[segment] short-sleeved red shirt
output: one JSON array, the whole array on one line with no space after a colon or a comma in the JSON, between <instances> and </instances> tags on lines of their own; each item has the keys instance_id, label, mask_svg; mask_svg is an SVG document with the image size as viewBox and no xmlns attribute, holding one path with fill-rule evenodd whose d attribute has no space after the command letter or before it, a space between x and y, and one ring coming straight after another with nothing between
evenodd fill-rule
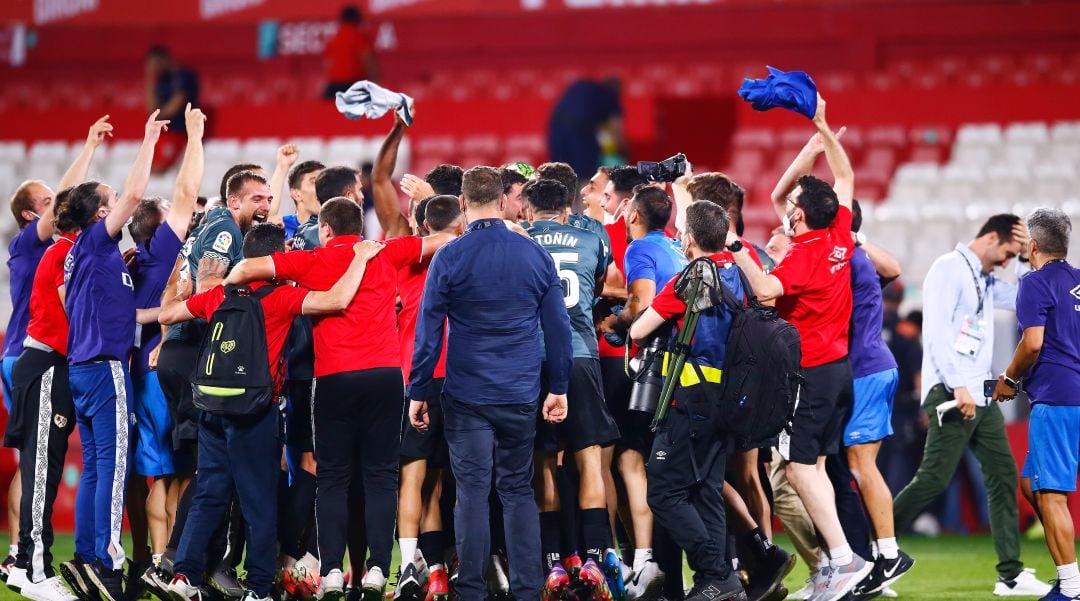
<instances>
[{"instance_id":1,"label":"short-sleeved red shirt","mask_svg":"<svg viewBox=\"0 0 1080 601\"><path fill-rule=\"evenodd\" d=\"M779 280L783 288L783 294L776 303L779 314L794 325L801 336L802 367L813 367L832 362L847 356L852 303L851 273L850 262L854 247L851 234L852 210L841 206L832 224L827 228L807 232L793 238L790 249L780 264L769 273Z\"/></svg>"},{"instance_id":2,"label":"short-sleeved red shirt","mask_svg":"<svg viewBox=\"0 0 1080 601\"><path fill-rule=\"evenodd\" d=\"M282 285L261 299L266 325L267 344L272 378L276 382L283 382L285 374L275 371L282 367L280 360L286 339L295 317L302 314L304 300L308 294L308 290L287 285ZM195 317L209 320L217 309L226 299L223 285L218 285L209 290L192 296L186 301L187 310ZM254 282L249 286L255 290L269 284L265 282Z\"/></svg>"},{"instance_id":3,"label":"short-sleeved red shirt","mask_svg":"<svg viewBox=\"0 0 1080 601\"><path fill-rule=\"evenodd\" d=\"M419 237L406 236L388 240L381 252L368 262L360 287L346 310L340 313L313 318L315 353L315 377L321 377L337 373L378 368L400 368L401 353L397 327L396 307L398 271L407 265L421 262L423 243ZM357 235L335 236L323 247L312 250L293 251L273 254L276 277L295 281L304 288L321 291L329 290L345 272L354 257L353 245L361 240Z\"/></svg>"},{"instance_id":4,"label":"short-sleeved red shirt","mask_svg":"<svg viewBox=\"0 0 1080 601\"><path fill-rule=\"evenodd\" d=\"M619 272L625 275L624 259L628 246L625 216L615 222L604 226L610 239L612 256L615 265ZM622 346L614 347L601 335L598 340L599 356L603 358L613 357L618 358L624 357L625 350Z\"/></svg>"},{"instance_id":5,"label":"short-sleeved red shirt","mask_svg":"<svg viewBox=\"0 0 1080 601\"><path fill-rule=\"evenodd\" d=\"M64 284L64 263L69 252L74 245L77 234L61 234L60 238L46 250L35 272L29 303L30 316L26 331L27 335L66 356L68 345L68 318L57 289Z\"/></svg>"},{"instance_id":6,"label":"short-sleeved red shirt","mask_svg":"<svg viewBox=\"0 0 1080 601\"><path fill-rule=\"evenodd\" d=\"M341 83L349 83L367 78L364 56L370 49L371 45L366 32L354 26L340 25L338 31L326 42L325 55L328 66L327 78L330 82Z\"/></svg>"},{"instance_id":7,"label":"short-sleeved red shirt","mask_svg":"<svg viewBox=\"0 0 1080 601\"><path fill-rule=\"evenodd\" d=\"M420 263L412 263L402 268L398 274L398 293L402 305L397 317L397 322L401 348L401 363L404 379L408 383L411 370L415 341L415 325L423 295L424 286L430 261L426 260ZM445 378L446 351L447 347L444 341L441 353L433 374L433 378Z\"/></svg>"}]
</instances>

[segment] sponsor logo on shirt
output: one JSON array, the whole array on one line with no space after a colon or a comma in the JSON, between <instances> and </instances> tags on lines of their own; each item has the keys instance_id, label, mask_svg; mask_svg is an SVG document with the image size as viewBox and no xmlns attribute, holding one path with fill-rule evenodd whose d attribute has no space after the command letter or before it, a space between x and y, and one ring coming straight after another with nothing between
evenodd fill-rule
<instances>
[{"instance_id":1,"label":"sponsor logo on shirt","mask_svg":"<svg viewBox=\"0 0 1080 601\"><path fill-rule=\"evenodd\" d=\"M847 249L840 246L835 246L831 252L829 258L830 262L834 263L830 270L830 272L835 274L842 269L846 265Z\"/></svg>"},{"instance_id":2,"label":"sponsor logo on shirt","mask_svg":"<svg viewBox=\"0 0 1080 601\"><path fill-rule=\"evenodd\" d=\"M1078 300L1080 300L1080 285L1079 285L1069 291L1071 295ZM1080 305L1078 305L1076 310L1080 311Z\"/></svg>"},{"instance_id":3,"label":"sponsor logo on shirt","mask_svg":"<svg viewBox=\"0 0 1080 601\"><path fill-rule=\"evenodd\" d=\"M212 250L222 253L226 253L231 246L233 240L231 235L229 232L223 231L218 234L212 246Z\"/></svg>"}]
</instances>

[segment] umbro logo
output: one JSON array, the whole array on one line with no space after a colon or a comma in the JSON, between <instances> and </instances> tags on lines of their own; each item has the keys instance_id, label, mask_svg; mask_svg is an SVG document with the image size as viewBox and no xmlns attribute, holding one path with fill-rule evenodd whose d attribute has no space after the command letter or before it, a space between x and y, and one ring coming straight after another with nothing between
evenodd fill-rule
<instances>
[{"instance_id":1,"label":"umbro logo","mask_svg":"<svg viewBox=\"0 0 1080 601\"><path fill-rule=\"evenodd\" d=\"M658 451L655 455L658 461L662 461L666 459L667 453L666 451L660 450L662 451Z\"/></svg>"},{"instance_id":2,"label":"umbro logo","mask_svg":"<svg viewBox=\"0 0 1080 601\"><path fill-rule=\"evenodd\" d=\"M1076 299L1080 300L1080 285L1079 285L1071 290L1070 289L1070 294L1076 298Z\"/></svg>"}]
</instances>

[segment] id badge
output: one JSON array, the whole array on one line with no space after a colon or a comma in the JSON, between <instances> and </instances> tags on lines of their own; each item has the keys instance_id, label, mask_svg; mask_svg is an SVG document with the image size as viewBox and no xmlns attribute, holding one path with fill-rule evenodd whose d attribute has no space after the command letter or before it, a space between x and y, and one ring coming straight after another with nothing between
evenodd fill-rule
<instances>
[{"instance_id":1,"label":"id badge","mask_svg":"<svg viewBox=\"0 0 1080 601\"><path fill-rule=\"evenodd\" d=\"M985 339L985 332L983 322L980 320L966 317L963 322L961 329L954 344L954 349L961 355L972 357L976 356L982 345Z\"/></svg>"}]
</instances>

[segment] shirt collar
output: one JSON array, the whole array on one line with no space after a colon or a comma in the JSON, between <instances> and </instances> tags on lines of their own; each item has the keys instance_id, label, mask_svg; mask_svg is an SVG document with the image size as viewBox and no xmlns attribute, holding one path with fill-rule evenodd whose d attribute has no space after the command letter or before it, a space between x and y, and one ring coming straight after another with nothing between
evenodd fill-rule
<instances>
[{"instance_id":1,"label":"shirt collar","mask_svg":"<svg viewBox=\"0 0 1080 601\"><path fill-rule=\"evenodd\" d=\"M666 238L667 236L665 230L653 230L646 233L644 237L646 238L651 237L661 237Z\"/></svg>"},{"instance_id":2,"label":"shirt collar","mask_svg":"<svg viewBox=\"0 0 1080 601\"><path fill-rule=\"evenodd\" d=\"M60 233L57 242L61 240L65 240L70 243L74 244L79 234L77 233Z\"/></svg>"},{"instance_id":3,"label":"shirt collar","mask_svg":"<svg viewBox=\"0 0 1080 601\"><path fill-rule=\"evenodd\" d=\"M506 227L501 218L486 218L484 219L478 219L469 223L465 231L472 231L494 226Z\"/></svg>"},{"instance_id":4,"label":"shirt collar","mask_svg":"<svg viewBox=\"0 0 1080 601\"><path fill-rule=\"evenodd\" d=\"M797 235L792 238L792 243L803 243L818 239L822 236L822 230L810 230L802 234Z\"/></svg>"},{"instance_id":5,"label":"shirt collar","mask_svg":"<svg viewBox=\"0 0 1080 601\"><path fill-rule=\"evenodd\" d=\"M329 248L351 245L361 241L361 237L357 235L340 235L328 240L325 246Z\"/></svg>"},{"instance_id":6,"label":"shirt collar","mask_svg":"<svg viewBox=\"0 0 1080 601\"><path fill-rule=\"evenodd\" d=\"M723 267L733 262L733 257L731 253L727 251L724 251L710 255L707 257L715 263L720 267Z\"/></svg>"},{"instance_id":7,"label":"shirt collar","mask_svg":"<svg viewBox=\"0 0 1080 601\"><path fill-rule=\"evenodd\" d=\"M976 273L984 277L989 275L984 272L981 259L969 248L967 244L962 243L958 243L954 249L967 261L968 265L976 271Z\"/></svg>"},{"instance_id":8,"label":"shirt collar","mask_svg":"<svg viewBox=\"0 0 1080 601\"><path fill-rule=\"evenodd\" d=\"M311 215L308 220L305 221L305 224L316 225L318 224L319 215Z\"/></svg>"}]
</instances>

